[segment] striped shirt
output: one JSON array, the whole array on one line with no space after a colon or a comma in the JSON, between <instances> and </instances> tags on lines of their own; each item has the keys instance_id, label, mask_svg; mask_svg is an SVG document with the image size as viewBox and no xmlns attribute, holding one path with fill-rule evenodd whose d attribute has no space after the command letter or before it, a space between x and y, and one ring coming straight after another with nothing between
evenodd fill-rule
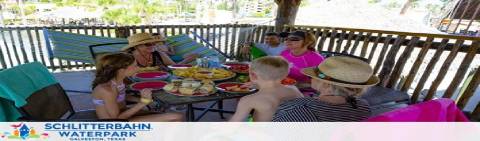
<instances>
[{"instance_id":1,"label":"striped shirt","mask_svg":"<svg viewBox=\"0 0 480 141\"><path fill-rule=\"evenodd\" d=\"M371 114L368 103L365 100L357 99L357 108L354 108L348 103L336 105L332 105L310 97L304 98L298 98L291 100L287 101L280 105L275 114L272 121L277 122L346 122L359 121L366 120Z\"/></svg>"}]
</instances>

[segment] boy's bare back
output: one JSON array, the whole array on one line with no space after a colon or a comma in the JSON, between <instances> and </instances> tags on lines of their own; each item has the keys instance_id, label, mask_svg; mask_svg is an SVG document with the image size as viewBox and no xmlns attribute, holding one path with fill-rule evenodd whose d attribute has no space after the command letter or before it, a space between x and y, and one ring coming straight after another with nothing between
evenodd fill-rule
<instances>
[{"instance_id":1,"label":"boy's bare back","mask_svg":"<svg viewBox=\"0 0 480 141\"><path fill-rule=\"evenodd\" d=\"M256 93L248 96L243 97L240 101L238 106L247 108L245 109L250 109L254 111L253 117L254 121L271 121L273 116L276 111L278 106L284 101L300 97L303 97L303 95L296 87L288 86L282 86L284 85L271 89L263 89Z\"/></svg>"}]
</instances>

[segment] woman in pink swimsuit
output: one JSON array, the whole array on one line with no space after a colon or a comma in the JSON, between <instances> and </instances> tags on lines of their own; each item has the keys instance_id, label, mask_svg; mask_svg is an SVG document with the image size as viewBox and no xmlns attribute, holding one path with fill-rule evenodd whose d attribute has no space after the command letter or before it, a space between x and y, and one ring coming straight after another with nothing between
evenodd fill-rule
<instances>
[{"instance_id":1,"label":"woman in pink swimsuit","mask_svg":"<svg viewBox=\"0 0 480 141\"><path fill-rule=\"evenodd\" d=\"M151 114L139 116L140 113L149 113L142 110L146 106L152 102L152 93L150 89L144 89L141 91L139 103L127 108L125 104L126 95L125 90L125 85L122 81L127 77L131 76L136 72L138 68L135 58L131 54L123 53L115 53L113 54L105 55L97 62L96 76L92 84L93 92L93 103L95 104L97 117L100 119L127 119L130 121L182 121L184 115L177 113Z\"/></svg>"},{"instance_id":2,"label":"woman in pink swimsuit","mask_svg":"<svg viewBox=\"0 0 480 141\"><path fill-rule=\"evenodd\" d=\"M285 58L290 64L290 71L288 76L296 80L300 83L310 83L310 78L301 73L301 69L306 68L317 66L324 60L323 56L316 52L314 47L316 42L316 38L313 34L302 31L295 31L290 33L289 33L285 40L285 44L287 49L281 53L281 56Z\"/></svg>"}]
</instances>

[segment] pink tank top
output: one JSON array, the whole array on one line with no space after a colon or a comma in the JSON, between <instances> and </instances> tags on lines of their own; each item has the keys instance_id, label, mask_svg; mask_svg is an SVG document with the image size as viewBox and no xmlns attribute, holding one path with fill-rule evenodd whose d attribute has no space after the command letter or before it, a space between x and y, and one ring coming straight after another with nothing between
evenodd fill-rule
<instances>
[{"instance_id":1,"label":"pink tank top","mask_svg":"<svg viewBox=\"0 0 480 141\"><path fill-rule=\"evenodd\" d=\"M308 51L303 54L304 55L298 56L294 56L288 48L287 50L283 51L280 55L287 60L290 64L290 71L288 77L292 78L300 82L305 82L310 83L310 78L307 76L302 74L301 71L304 68L315 67L319 65L324 59L324 57L318 53L313 51Z\"/></svg>"}]
</instances>

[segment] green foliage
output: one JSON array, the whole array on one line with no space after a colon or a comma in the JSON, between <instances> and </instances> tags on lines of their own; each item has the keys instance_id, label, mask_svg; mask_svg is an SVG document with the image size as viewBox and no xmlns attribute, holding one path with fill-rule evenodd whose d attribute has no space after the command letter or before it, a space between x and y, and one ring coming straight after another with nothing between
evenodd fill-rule
<instances>
[{"instance_id":1,"label":"green foliage","mask_svg":"<svg viewBox=\"0 0 480 141\"><path fill-rule=\"evenodd\" d=\"M229 10L228 6L226 1L223 1L225 2L220 2L222 3L218 4L216 8L219 10Z\"/></svg>"},{"instance_id":2,"label":"green foliage","mask_svg":"<svg viewBox=\"0 0 480 141\"><path fill-rule=\"evenodd\" d=\"M387 10L388 9L399 8L403 6L402 4L397 1L393 1L389 3L386 5Z\"/></svg>"},{"instance_id":3,"label":"green foliage","mask_svg":"<svg viewBox=\"0 0 480 141\"><path fill-rule=\"evenodd\" d=\"M34 5L29 5L24 7L26 8L24 9L25 15L30 15L35 13L36 11L36 6Z\"/></svg>"},{"instance_id":4,"label":"green foliage","mask_svg":"<svg viewBox=\"0 0 480 141\"><path fill-rule=\"evenodd\" d=\"M369 1L367 2L372 4L381 2L381 0L367 0Z\"/></svg>"},{"instance_id":5,"label":"green foliage","mask_svg":"<svg viewBox=\"0 0 480 141\"><path fill-rule=\"evenodd\" d=\"M266 16L265 12L261 11L263 12L257 12L253 13L253 15L251 16L258 18L262 18Z\"/></svg>"},{"instance_id":6,"label":"green foliage","mask_svg":"<svg viewBox=\"0 0 480 141\"><path fill-rule=\"evenodd\" d=\"M302 0L300 4L300 7L304 7L309 5L310 4L308 0Z\"/></svg>"}]
</instances>

